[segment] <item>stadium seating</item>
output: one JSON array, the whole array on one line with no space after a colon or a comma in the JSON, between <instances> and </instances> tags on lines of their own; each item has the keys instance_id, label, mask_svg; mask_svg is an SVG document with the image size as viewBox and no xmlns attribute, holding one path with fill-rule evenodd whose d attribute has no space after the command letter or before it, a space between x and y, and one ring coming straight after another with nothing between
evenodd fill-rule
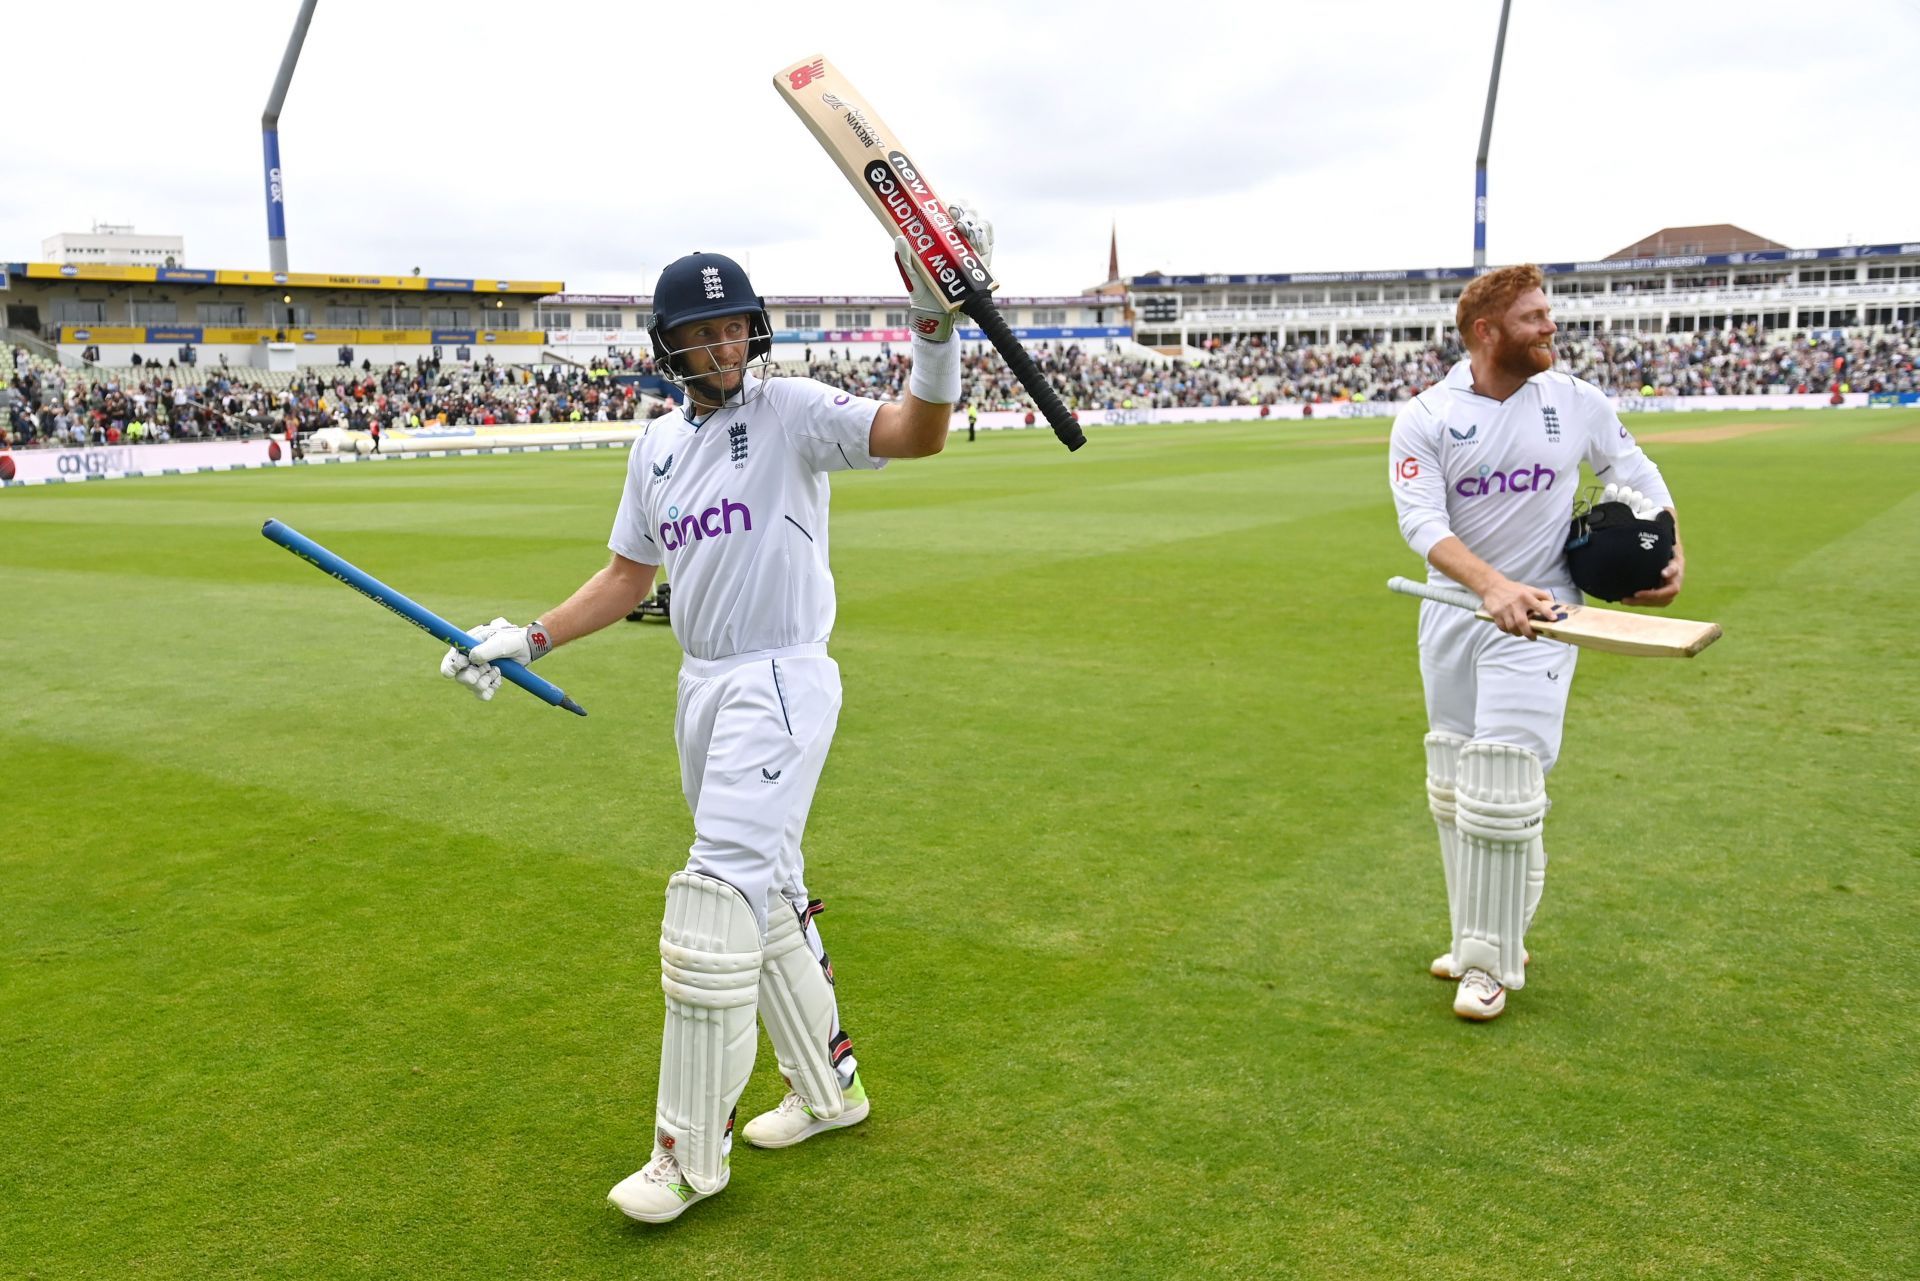
<instances>
[{"instance_id":1,"label":"stadium seating","mask_svg":"<svg viewBox=\"0 0 1920 1281\"><path fill-rule=\"evenodd\" d=\"M290 418L300 430L433 421L458 424L634 420L661 412L665 403L641 392L634 380L653 375L652 362L629 354L583 366L567 362L532 367L441 365L427 360L370 370L343 369L290 373L214 366L114 368L61 366L19 348L0 346L0 369L16 392L10 422L0 420L15 445L110 441L137 417L175 439L282 432ZM1462 353L1454 342L1275 348L1255 341L1180 359L1045 343L1032 348L1038 363L1073 407L1118 409L1405 400L1439 381ZM1920 324L1822 334L1738 331L1656 335L1620 332L1560 337L1558 366L1620 396L1920 391ZM856 394L887 400L902 393L909 369L906 354L887 353L784 363L778 373L809 375ZM983 410L1027 408L1026 395L995 352L970 344L963 358L963 400Z\"/></svg>"}]
</instances>

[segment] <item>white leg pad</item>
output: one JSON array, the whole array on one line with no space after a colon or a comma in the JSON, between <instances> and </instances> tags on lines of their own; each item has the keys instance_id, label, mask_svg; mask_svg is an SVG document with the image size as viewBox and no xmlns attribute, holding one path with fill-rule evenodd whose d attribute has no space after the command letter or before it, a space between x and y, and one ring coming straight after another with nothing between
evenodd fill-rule
<instances>
[{"instance_id":1,"label":"white leg pad","mask_svg":"<svg viewBox=\"0 0 1920 1281\"><path fill-rule=\"evenodd\" d=\"M790 902L776 902L769 914L769 927L762 964L759 1012L766 1025L782 1073L794 1090L804 1097L817 1120L838 1118L845 1106L844 1090L835 1062L837 1023L837 1007L822 953L817 955L808 937L808 928Z\"/></svg>"},{"instance_id":2,"label":"white leg pad","mask_svg":"<svg viewBox=\"0 0 1920 1281\"><path fill-rule=\"evenodd\" d=\"M1451 935L1458 936L1460 924L1460 897L1458 891L1459 848L1456 821L1456 789L1458 754L1467 741L1463 736L1443 731L1435 731L1427 734L1424 741L1427 760L1427 792L1430 810L1436 823L1440 846L1445 884L1449 907Z\"/></svg>"},{"instance_id":3,"label":"white leg pad","mask_svg":"<svg viewBox=\"0 0 1920 1281\"><path fill-rule=\"evenodd\" d=\"M1530 931L1544 888L1548 859L1542 837L1536 836L1530 844L1529 853L1525 905L1525 929Z\"/></svg>"},{"instance_id":4,"label":"white leg pad","mask_svg":"<svg viewBox=\"0 0 1920 1281\"><path fill-rule=\"evenodd\" d=\"M762 955L756 917L743 896L726 882L683 870L670 877L660 943L666 1010L656 1118L656 1142L675 1156L686 1182L702 1194L716 1191L725 1184L734 1108L749 1078L757 1047L755 1009Z\"/></svg>"},{"instance_id":5,"label":"white leg pad","mask_svg":"<svg viewBox=\"0 0 1920 1281\"><path fill-rule=\"evenodd\" d=\"M1543 772L1537 757L1526 749L1508 744L1473 741L1460 750L1456 791L1456 826L1458 831L1460 907L1452 952L1460 969L1484 969L1509 988L1519 989L1525 984L1524 943L1528 873L1532 851L1539 843L1546 806Z\"/></svg>"}]
</instances>

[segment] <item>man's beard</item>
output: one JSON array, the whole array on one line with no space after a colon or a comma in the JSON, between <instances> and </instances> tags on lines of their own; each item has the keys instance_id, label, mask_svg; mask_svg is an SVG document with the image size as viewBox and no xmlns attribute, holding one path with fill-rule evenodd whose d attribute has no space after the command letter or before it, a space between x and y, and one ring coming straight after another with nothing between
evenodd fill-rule
<instances>
[{"instance_id":1,"label":"man's beard","mask_svg":"<svg viewBox=\"0 0 1920 1281\"><path fill-rule=\"evenodd\" d=\"M1533 339L1515 340L1503 333L1494 355L1496 367L1504 374L1524 380L1551 368L1556 356L1551 345L1543 349L1532 347Z\"/></svg>"}]
</instances>

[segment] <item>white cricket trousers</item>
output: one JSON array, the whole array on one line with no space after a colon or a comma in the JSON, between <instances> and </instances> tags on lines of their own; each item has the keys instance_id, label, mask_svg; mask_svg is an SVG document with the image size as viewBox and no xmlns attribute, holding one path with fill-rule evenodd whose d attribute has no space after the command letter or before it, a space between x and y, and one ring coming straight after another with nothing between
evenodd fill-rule
<instances>
[{"instance_id":1,"label":"white cricket trousers","mask_svg":"<svg viewBox=\"0 0 1920 1281\"><path fill-rule=\"evenodd\" d=\"M1530 641L1507 634L1463 609L1427 600L1421 604L1418 625L1418 645L1430 730L1451 732L1470 740L1516 745L1532 752L1540 761L1543 773L1551 770L1561 746L1565 712L1578 655L1576 647L1545 639Z\"/></svg>"},{"instance_id":2,"label":"white cricket trousers","mask_svg":"<svg viewBox=\"0 0 1920 1281\"><path fill-rule=\"evenodd\" d=\"M769 912L783 899L800 913L808 902L801 845L811 803L830 748L842 702L840 671L821 644L746 653L712 661L684 657L679 680L675 728L684 794L696 828L686 869L725 881L743 894L756 916L764 940Z\"/></svg>"}]
</instances>

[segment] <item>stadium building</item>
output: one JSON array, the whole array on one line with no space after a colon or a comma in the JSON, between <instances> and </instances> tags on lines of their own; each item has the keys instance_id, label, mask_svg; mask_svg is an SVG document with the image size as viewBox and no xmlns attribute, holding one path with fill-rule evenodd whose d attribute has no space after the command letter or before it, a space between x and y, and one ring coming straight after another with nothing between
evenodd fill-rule
<instances>
[{"instance_id":1,"label":"stadium building","mask_svg":"<svg viewBox=\"0 0 1920 1281\"><path fill-rule=\"evenodd\" d=\"M42 260L48 263L88 263L122 265L176 267L185 259L184 239L173 235L140 235L134 226L96 222L88 233L63 232L42 241Z\"/></svg>"},{"instance_id":2,"label":"stadium building","mask_svg":"<svg viewBox=\"0 0 1920 1281\"><path fill-rule=\"evenodd\" d=\"M384 363L412 359L440 345L451 358L459 348L518 351L516 363L537 359L546 339L531 321L533 304L564 287L560 282L232 270L86 262L0 265L8 339L51 344L63 364L128 365L136 353L145 361L210 361L223 356L233 365L266 369L345 363L346 358Z\"/></svg>"},{"instance_id":3,"label":"stadium building","mask_svg":"<svg viewBox=\"0 0 1920 1281\"><path fill-rule=\"evenodd\" d=\"M0 263L7 337L69 364L194 361L276 370L421 358L527 364L647 350L648 296L567 292L562 281L274 272L94 262ZM1883 327L1920 321L1920 243L1794 249L1724 224L1664 230L1599 261L1542 263L1561 328L1576 335L1621 331L1662 334L1747 328L1790 332ZM1279 347L1432 342L1444 337L1472 267L1250 274L1120 276L1111 251L1108 282L1078 295L999 298L1001 308L1022 340L1175 355L1248 341ZM816 348L867 354L907 341L906 300L899 295L769 296L777 359L799 360ZM962 324L963 340L983 341L978 331Z\"/></svg>"},{"instance_id":4,"label":"stadium building","mask_svg":"<svg viewBox=\"0 0 1920 1281\"><path fill-rule=\"evenodd\" d=\"M802 359L807 348L850 348L861 353L909 341L907 298L903 294L830 296L767 296L766 301L774 330L776 359ZM645 348L652 300L648 296L562 293L543 299L535 316L554 352L583 357L605 353L610 348ZM998 305L1017 335L1025 341L1101 343L1126 339L1131 333L1125 298L1112 293L1058 296L1024 297L997 296ZM963 320L958 329L964 340L984 341L984 335Z\"/></svg>"},{"instance_id":5,"label":"stadium building","mask_svg":"<svg viewBox=\"0 0 1920 1281\"><path fill-rule=\"evenodd\" d=\"M0 267L8 339L52 344L63 364L127 365L137 353L143 362L188 359L259 368L329 366L370 360L377 365L434 354L460 362L490 354L500 363L537 363L547 356L582 361L613 349L646 350L650 296L565 292L563 282L198 269L89 263L18 263ZM778 355L799 360L809 347L871 349L908 340L905 296L769 296ZM1111 293L1049 297L1002 297L1000 306L1020 336L1031 341L1114 341L1131 334L1124 298ZM984 340L977 331L962 325L963 338Z\"/></svg>"},{"instance_id":6,"label":"stadium building","mask_svg":"<svg viewBox=\"0 0 1920 1281\"><path fill-rule=\"evenodd\" d=\"M1666 229L1598 261L1541 263L1559 327L1570 333L1679 333L1755 326L1768 332L1885 326L1920 321L1920 243L1795 249L1725 224ZM1472 267L1256 274L1139 275L1125 281L1137 314L1136 337L1141 344L1168 352L1255 340L1276 346L1435 341L1452 326L1457 298L1476 273Z\"/></svg>"}]
</instances>

